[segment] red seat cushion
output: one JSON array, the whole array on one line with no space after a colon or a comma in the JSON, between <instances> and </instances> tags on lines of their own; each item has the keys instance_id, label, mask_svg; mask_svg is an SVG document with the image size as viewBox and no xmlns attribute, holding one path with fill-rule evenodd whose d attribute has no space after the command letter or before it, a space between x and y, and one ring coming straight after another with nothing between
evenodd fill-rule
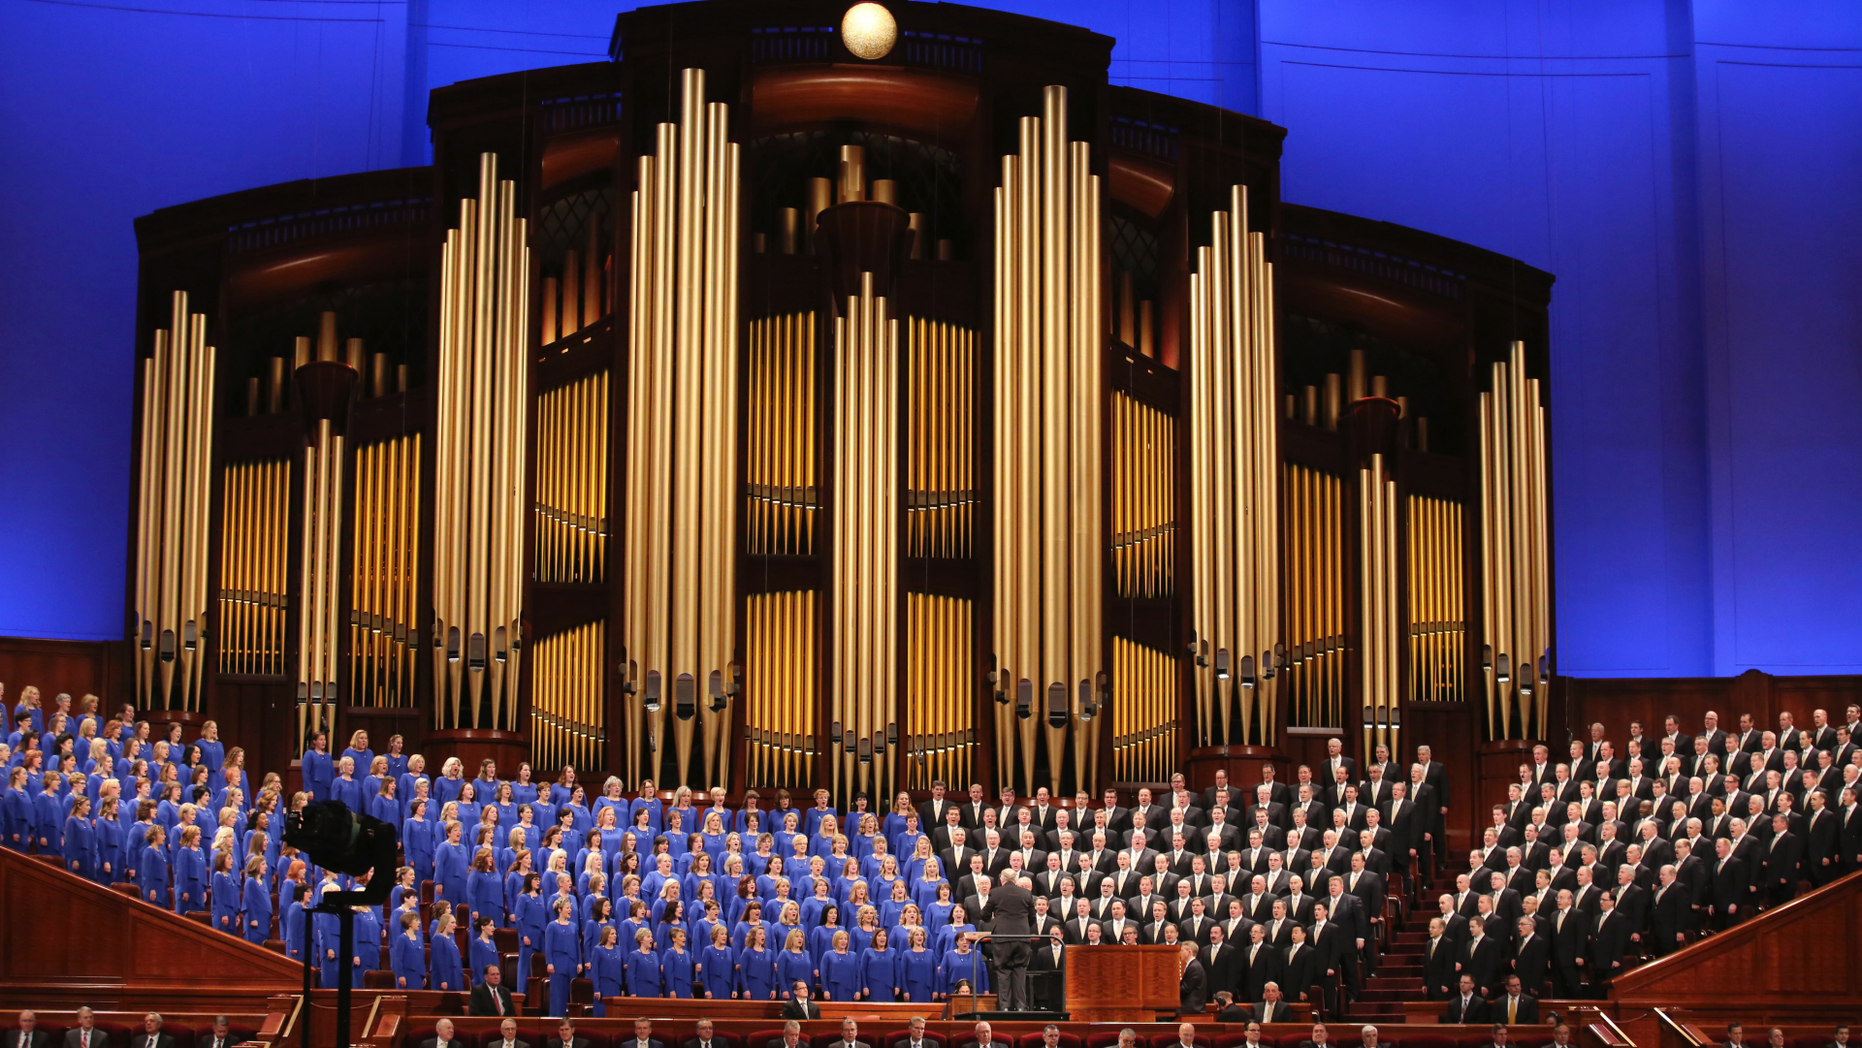
<instances>
[{"instance_id":1,"label":"red seat cushion","mask_svg":"<svg viewBox=\"0 0 1862 1048\"><path fill-rule=\"evenodd\" d=\"M1454 1040L1444 1035L1425 1034L1405 1037L1401 1039L1401 1048L1455 1048Z\"/></svg>"},{"instance_id":2,"label":"red seat cushion","mask_svg":"<svg viewBox=\"0 0 1862 1048\"><path fill-rule=\"evenodd\" d=\"M1045 1043L1043 1032L1037 1031L1023 1034L1015 1041L1019 1048L1041 1048ZM1081 1038L1076 1033L1061 1032L1057 1035L1060 1048L1082 1048ZM891 1044L889 1039L886 1044Z\"/></svg>"}]
</instances>

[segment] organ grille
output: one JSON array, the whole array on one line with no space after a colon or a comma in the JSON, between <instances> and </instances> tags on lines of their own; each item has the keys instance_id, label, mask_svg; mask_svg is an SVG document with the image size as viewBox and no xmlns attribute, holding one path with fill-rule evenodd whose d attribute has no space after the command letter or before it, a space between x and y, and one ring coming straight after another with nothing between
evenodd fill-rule
<instances>
[{"instance_id":1,"label":"organ grille","mask_svg":"<svg viewBox=\"0 0 1862 1048\"><path fill-rule=\"evenodd\" d=\"M1118 392L1112 396L1112 431L1113 478L1111 495L1112 543L1117 594L1124 597L1162 598L1171 594L1175 541L1175 419Z\"/></svg>"},{"instance_id":2,"label":"organ grille","mask_svg":"<svg viewBox=\"0 0 1862 1048\"><path fill-rule=\"evenodd\" d=\"M1372 454L1369 464L1359 470L1360 655L1360 694L1363 703L1363 753L1372 753L1376 745L1389 745L1391 753L1398 753L1398 673L1397 596L1398 578L1397 551L1397 488L1382 454Z\"/></svg>"},{"instance_id":3,"label":"organ grille","mask_svg":"<svg viewBox=\"0 0 1862 1048\"><path fill-rule=\"evenodd\" d=\"M1164 783L1177 768L1177 734L1180 728L1177 710L1177 667L1175 659L1154 649L1120 638L1113 639L1115 700L1112 705L1114 774L1117 781Z\"/></svg>"},{"instance_id":4,"label":"organ grille","mask_svg":"<svg viewBox=\"0 0 1862 1048\"><path fill-rule=\"evenodd\" d=\"M934 779L956 784L972 782L974 742L974 663L972 655L973 604L969 600L913 592L907 595L908 673L906 703L907 788L928 790Z\"/></svg>"},{"instance_id":5,"label":"organ grille","mask_svg":"<svg viewBox=\"0 0 1862 1048\"><path fill-rule=\"evenodd\" d=\"M971 555L975 500L972 460L975 444L973 431L976 336L972 331L944 323L914 318L907 323L910 378L911 429L907 442L907 487L908 553L913 557L966 558Z\"/></svg>"},{"instance_id":6,"label":"organ grille","mask_svg":"<svg viewBox=\"0 0 1862 1048\"><path fill-rule=\"evenodd\" d=\"M1289 705L1287 714L1289 726L1343 728L1344 722L1345 662L1345 589L1343 571L1342 483L1337 476L1298 465L1284 467L1285 509L1284 555L1287 568L1287 638L1288 664L1284 686Z\"/></svg>"},{"instance_id":7,"label":"organ grille","mask_svg":"<svg viewBox=\"0 0 1862 1048\"><path fill-rule=\"evenodd\" d=\"M747 782L752 786L801 787L812 783L817 748L818 680L816 671L815 594L812 590L751 594L746 601L746 684Z\"/></svg>"},{"instance_id":8,"label":"organ grille","mask_svg":"<svg viewBox=\"0 0 1862 1048\"><path fill-rule=\"evenodd\" d=\"M600 767L605 759L606 729L603 670L605 663L606 622L595 621L540 639L535 645L530 713L531 759L542 767L557 768L566 764L578 767Z\"/></svg>"},{"instance_id":9,"label":"organ grille","mask_svg":"<svg viewBox=\"0 0 1862 1048\"><path fill-rule=\"evenodd\" d=\"M1408 500L1409 697L1413 701L1461 702L1464 697L1463 669L1465 652L1462 561L1461 557L1462 509L1460 503L1412 495Z\"/></svg>"},{"instance_id":10,"label":"organ grille","mask_svg":"<svg viewBox=\"0 0 1862 1048\"><path fill-rule=\"evenodd\" d=\"M421 441L419 435L408 435L363 446L356 451L350 626L350 697L352 704L382 707L414 707L417 577L420 550L418 541Z\"/></svg>"},{"instance_id":11,"label":"organ grille","mask_svg":"<svg viewBox=\"0 0 1862 1048\"><path fill-rule=\"evenodd\" d=\"M219 575L219 672L281 677L285 672L285 628L288 600L289 460L277 459L228 465L222 469L221 541Z\"/></svg>"},{"instance_id":12,"label":"organ grille","mask_svg":"<svg viewBox=\"0 0 1862 1048\"><path fill-rule=\"evenodd\" d=\"M747 542L751 554L812 555L819 507L815 455L815 314L810 312L753 320L749 326L749 378L747 492Z\"/></svg>"}]
</instances>

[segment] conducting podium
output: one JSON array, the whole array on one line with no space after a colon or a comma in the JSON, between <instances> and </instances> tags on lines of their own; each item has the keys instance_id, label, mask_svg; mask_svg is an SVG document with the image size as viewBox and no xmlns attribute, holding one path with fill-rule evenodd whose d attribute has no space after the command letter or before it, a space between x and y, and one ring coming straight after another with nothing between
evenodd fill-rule
<instances>
[{"instance_id":1,"label":"conducting podium","mask_svg":"<svg viewBox=\"0 0 1862 1048\"><path fill-rule=\"evenodd\" d=\"M1169 945L1071 945L1066 948L1065 1008L1073 1022L1152 1022L1162 1012L1175 1013L1178 1007L1181 966L1179 947Z\"/></svg>"}]
</instances>

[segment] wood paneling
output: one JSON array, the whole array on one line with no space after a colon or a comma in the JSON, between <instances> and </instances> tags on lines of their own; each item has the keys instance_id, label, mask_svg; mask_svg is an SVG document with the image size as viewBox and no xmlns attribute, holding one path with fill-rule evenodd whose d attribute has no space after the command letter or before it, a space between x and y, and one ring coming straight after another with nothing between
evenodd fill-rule
<instances>
[{"instance_id":1,"label":"wood paneling","mask_svg":"<svg viewBox=\"0 0 1862 1048\"><path fill-rule=\"evenodd\" d=\"M1065 953L1066 977L1066 1009L1076 1021L1093 1022L1141 1021L1163 1010L1175 1009L1179 998L1180 954L1175 946L1068 946Z\"/></svg>"},{"instance_id":2,"label":"wood paneling","mask_svg":"<svg viewBox=\"0 0 1862 1048\"><path fill-rule=\"evenodd\" d=\"M1776 676L1751 669L1735 678L1593 679L1567 678L1559 682L1566 701L1566 728L1574 737L1587 738L1590 723L1603 723L1607 738L1620 742L1628 736L1628 723L1639 720L1649 736L1659 736L1665 716L1678 716L1681 730L1692 735L1700 729L1705 711L1717 711L1721 730L1736 731L1739 713L1752 713L1755 728L1776 730L1778 713L1789 710L1799 728L1810 728L1812 709L1827 709L1832 723L1840 723L1847 705L1862 703L1862 676ZM1564 739L1558 739L1554 752L1562 748Z\"/></svg>"},{"instance_id":3,"label":"wood paneling","mask_svg":"<svg viewBox=\"0 0 1862 1048\"><path fill-rule=\"evenodd\" d=\"M268 995L301 988L302 968L284 957L150 905L110 891L37 860L0 849L0 898L7 899L7 949L0 950L0 1009L26 1006L140 1008L161 1008L197 1011L246 1007ZM10 948L29 943L45 944L43 949Z\"/></svg>"},{"instance_id":4,"label":"wood paneling","mask_svg":"<svg viewBox=\"0 0 1862 1048\"><path fill-rule=\"evenodd\" d=\"M119 653L125 642L73 641L0 636L0 682L5 684L5 704L8 715L7 731L13 730L10 715L26 685L38 687L49 709L53 697L62 692L73 695L73 710L77 708L77 700L87 693L99 695L104 701L100 708L107 714L115 711L113 696L122 692L117 686L123 679L118 669Z\"/></svg>"},{"instance_id":5,"label":"wood paneling","mask_svg":"<svg viewBox=\"0 0 1862 1048\"><path fill-rule=\"evenodd\" d=\"M1800 1007L1854 1005L1862 974L1862 874L1852 874L1818 890L1616 979L1611 998L1625 1009L1657 1006L1696 1009L1747 1009L1773 998Z\"/></svg>"}]
</instances>

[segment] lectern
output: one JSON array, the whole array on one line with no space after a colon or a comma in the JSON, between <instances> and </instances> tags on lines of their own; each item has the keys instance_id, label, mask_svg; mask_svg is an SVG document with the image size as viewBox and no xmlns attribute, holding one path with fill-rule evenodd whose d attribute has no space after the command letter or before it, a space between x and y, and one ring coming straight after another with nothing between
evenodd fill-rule
<instances>
[{"instance_id":1,"label":"lectern","mask_svg":"<svg viewBox=\"0 0 1862 1048\"><path fill-rule=\"evenodd\" d=\"M1178 946L1080 945L1066 947L1066 1009L1072 1022L1152 1022L1161 1011L1173 1013L1178 1009L1181 970L1180 951Z\"/></svg>"}]
</instances>

